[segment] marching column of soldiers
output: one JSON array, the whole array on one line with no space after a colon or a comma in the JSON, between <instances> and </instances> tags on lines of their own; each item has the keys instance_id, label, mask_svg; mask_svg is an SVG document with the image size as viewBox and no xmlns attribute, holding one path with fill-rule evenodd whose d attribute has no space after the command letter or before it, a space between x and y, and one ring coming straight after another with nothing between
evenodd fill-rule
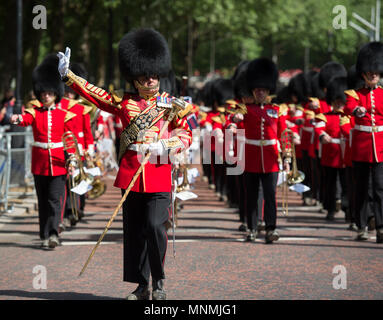
<instances>
[{"instance_id":1,"label":"marching column of soldiers","mask_svg":"<svg viewBox=\"0 0 383 320\"><path fill-rule=\"evenodd\" d=\"M23 114L11 116L12 124L33 127L32 168L38 201L40 235L42 249L53 249L60 245L60 233L84 217L85 200L91 184L100 196L104 188L94 184L95 178L83 169L94 166L99 139L108 135L114 139L118 173L114 186L121 189L123 209L124 255L124 281L137 283L138 287L126 298L134 300L150 298L149 280L152 276L152 299L166 300L164 263L167 245L167 224L172 207L172 164L161 161L186 152L199 151L203 178L221 201L239 209L239 230L244 232L244 242L254 242L260 232L265 230L265 243L270 244L280 239L277 229L277 185L303 183L302 205L318 207L329 222L341 214L359 241L369 240L368 231L376 229L376 243L383 243L383 91L379 83L383 68L383 43L369 42L358 53L355 65L347 70L340 62L328 61L318 71L302 72L292 77L286 85L281 84L277 65L268 58L261 57L238 64L232 77L208 80L197 94L191 92L177 80L172 70L170 53L165 38L154 29L132 30L121 39L119 47L119 68L127 83L128 90L108 92L88 82L86 69L79 64L70 62L70 50L47 56L31 75L36 99L29 102ZM75 190L83 180L88 181L87 189L80 192ZM107 134L108 121L115 123ZM148 162L149 156L154 157L155 163ZM107 120L102 114L111 115Z\"/></svg>"}]
</instances>

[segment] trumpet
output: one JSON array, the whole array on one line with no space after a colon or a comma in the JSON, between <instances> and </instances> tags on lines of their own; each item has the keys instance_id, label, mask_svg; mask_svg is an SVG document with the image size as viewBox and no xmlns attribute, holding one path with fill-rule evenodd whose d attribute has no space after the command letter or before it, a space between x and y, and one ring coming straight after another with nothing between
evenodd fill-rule
<instances>
[{"instance_id":1,"label":"trumpet","mask_svg":"<svg viewBox=\"0 0 383 320\"><path fill-rule=\"evenodd\" d=\"M286 128L281 135L281 141L282 157L284 162L286 160L290 162L292 166L291 171L287 172L285 181L283 181L282 186L282 206L283 214L286 215L288 214L288 191L290 186L303 182L305 178L305 174L301 171L298 170L297 165L295 148L295 144L293 140L293 133L292 129Z\"/></svg>"}]
</instances>

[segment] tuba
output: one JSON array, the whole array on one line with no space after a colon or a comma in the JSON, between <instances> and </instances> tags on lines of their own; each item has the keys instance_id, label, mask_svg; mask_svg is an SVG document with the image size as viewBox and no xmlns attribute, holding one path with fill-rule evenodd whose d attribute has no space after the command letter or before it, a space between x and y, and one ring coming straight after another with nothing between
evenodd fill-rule
<instances>
[{"instance_id":1,"label":"tuba","mask_svg":"<svg viewBox=\"0 0 383 320\"><path fill-rule=\"evenodd\" d=\"M282 160L288 159L291 163L291 170L286 173L286 178L282 184L282 209L284 214L287 215L288 211L288 190L290 186L303 182L305 178L305 174L301 171L298 170L297 165L295 149L295 144L293 140L293 136L294 132L291 129L287 128L281 133L281 140Z\"/></svg>"}]
</instances>

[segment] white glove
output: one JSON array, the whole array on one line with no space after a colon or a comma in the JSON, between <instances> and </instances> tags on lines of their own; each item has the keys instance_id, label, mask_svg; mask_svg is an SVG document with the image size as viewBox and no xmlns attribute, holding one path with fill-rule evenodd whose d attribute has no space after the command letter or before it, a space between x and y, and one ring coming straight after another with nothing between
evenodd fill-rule
<instances>
[{"instance_id":1,"label":"white glove","mask_svg":"<svg viewBox=\"0 0 383 320\"><path fill-rule=\"evenodd\" d=\"M66 47L65 55L61 52L60 51L57 55L59 58L58 70L60 74L61 78L63 78L67 75L69 67L71 50L70 49L69 47Z\"/></svg>"},{"instance_id":2,"label":"white glove","mask_svg":"<svg viewBox=\"0 0 383 320\"><path fill-rule=\"evenodd\" d=\"M206 128L207 132L212 132L213 128L211 124L210 123L206 123L205 126L205 130Z\"/></svg>"},{"instance_id":3,"label":"white glove","mask_svg":"<svg viewBox=\"0 0 383 320\"><path fill-rule=\"evenodd\" d=\"M237 123L243 121L244 117L243 114L239 113L238 113L234 115L233 118L233 122Z\"/></svg>"},{"instance_id":4,"label":"white glove","mask_svg":"<svg viewBox=\"0 0 383 320\"><path fill-rule=\"evenodd\" d=\"M167 153L167 151L164 147L162 143L159 141L148 144L150 145L149 146L149 150L151 153L151 154L159 156L163 155Z\"/></svg>"}]
</instances>

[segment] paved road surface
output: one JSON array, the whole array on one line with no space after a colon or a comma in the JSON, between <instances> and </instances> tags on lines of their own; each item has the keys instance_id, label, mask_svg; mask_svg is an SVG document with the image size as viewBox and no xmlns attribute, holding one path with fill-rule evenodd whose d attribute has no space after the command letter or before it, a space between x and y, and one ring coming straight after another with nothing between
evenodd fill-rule
<instances>
[{"instance_id":1,"label":"paved road surface","mask_svg":"<svg viewBox=\"0 0 383 320\"><path fill-rule=\"evenodd\" d=\"M342 215L337 216L335 222L326 222L324 213L319 213L317 207L303 207L298 194L290 193L288 217L278 211L278 227L281 237L279 241L271 245L264 244L264 234L260 234L255 243L244 243L244 234L238 231L239 221L237 211L220 201L202 180L198 179L195 185L198 199L186 201L181 212L175 234L175 249L173 245L172 230L169 230L169 241L166 262L166 286L169 300L295 300L360 299L364 300L383 299L383 246L375 243L375 233L371 231L369 241L363 242L354 241L355 233L348 230ZM40 299L57 300L66 299L77 300L122 299L135 288L135 284L123 283L122 278L122 218L119 214L83 275L77 276L121 197L120 191L112 186L114 175L106 176L107 191L101 198L87 202L85 219L72 230L61 233L62 246L53 251L42 251L39 247L37 213L32 210L26 211L19 208L0 216L0 300ZM46 283L41 281L46 271ZM33 203L34 198L25 200Z\"/></svg>"}]
</instances>

